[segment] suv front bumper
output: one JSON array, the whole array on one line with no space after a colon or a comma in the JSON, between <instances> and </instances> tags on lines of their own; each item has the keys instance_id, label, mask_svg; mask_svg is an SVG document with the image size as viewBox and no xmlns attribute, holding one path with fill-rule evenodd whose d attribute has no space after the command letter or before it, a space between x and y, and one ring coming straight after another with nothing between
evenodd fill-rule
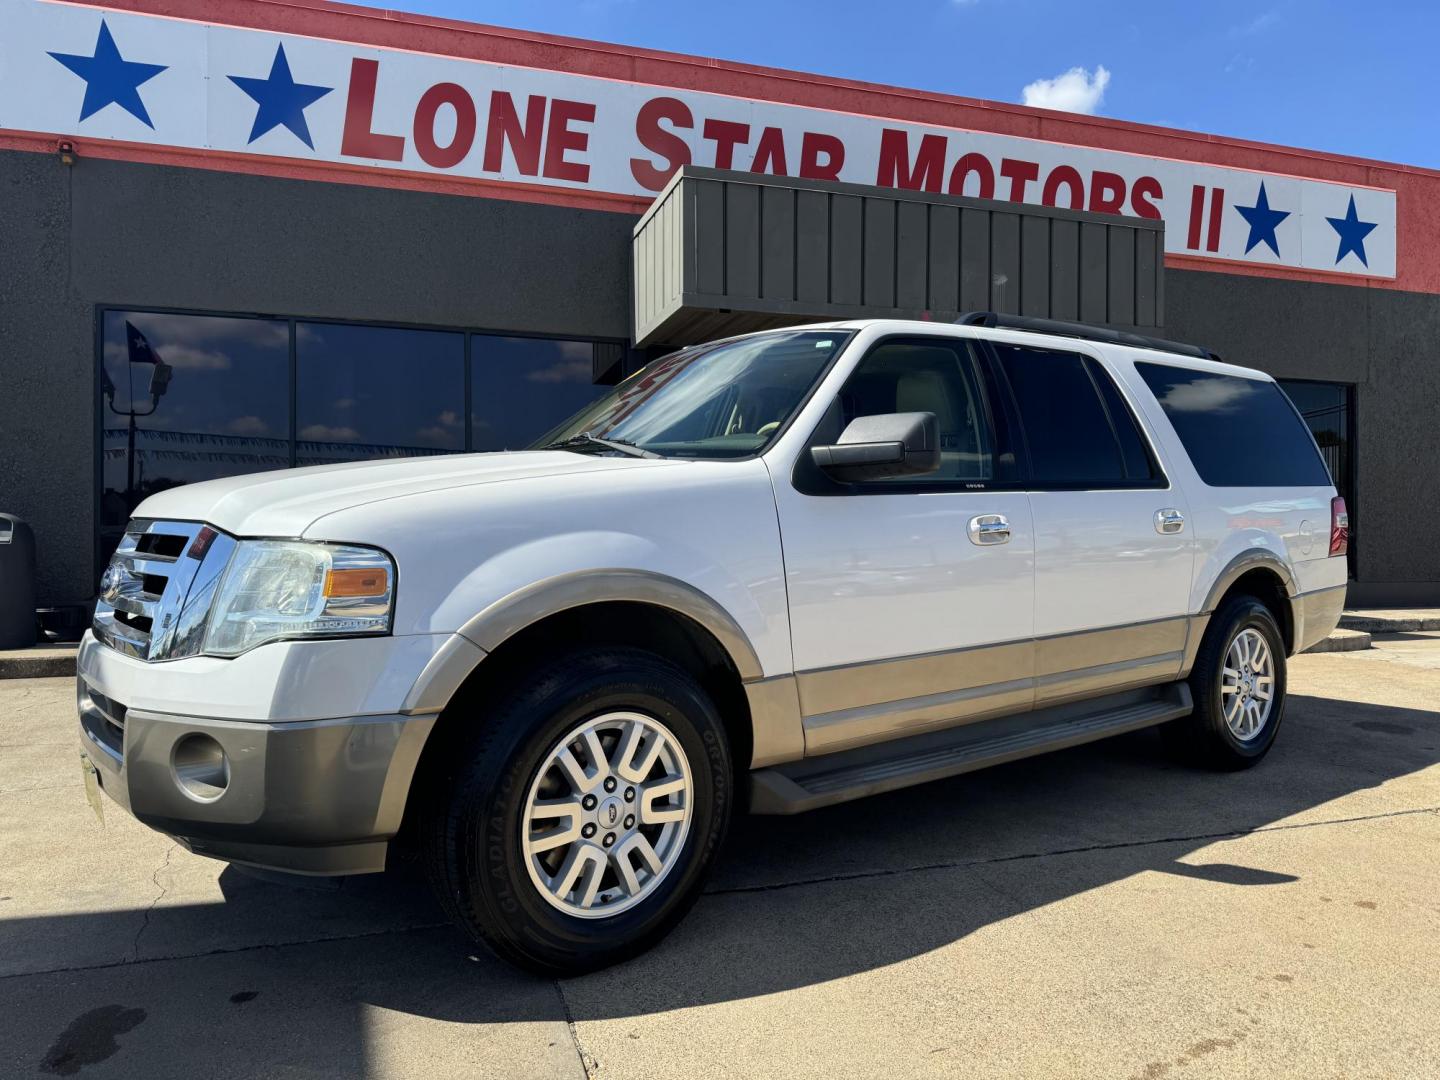
<instances>
[{"instance_id":1,"label":"suv front bumper","mask_svg":"<svg viewBox=\"0 0 1440 1080\"><path fill-rule=\"evenodd\" d=\"M299 873L333 875L383 870L388 842L398 830L420 753L437 717L384 714L308 721L254 722L127 709L88 678L83 662L76 691L82 752L94 766L103 792L143 823L172 836L193 852L225 860Z\"/></svg>"}]
</instances>

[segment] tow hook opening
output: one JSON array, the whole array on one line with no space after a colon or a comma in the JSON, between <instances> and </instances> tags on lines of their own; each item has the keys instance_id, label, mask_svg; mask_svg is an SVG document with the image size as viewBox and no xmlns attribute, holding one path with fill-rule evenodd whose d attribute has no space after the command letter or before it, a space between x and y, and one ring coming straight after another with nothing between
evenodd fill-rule
<instances>
[{"instance_id":1,"label":"tow hook opening","mask_svg":"<svg viewBox=\"0 0 1440 1080\"><path fill-rule=\"evenodd\" d=\"M200 802L214 802L224 794L230 781L230 767L227 755L216 740L206 734L190 733L176 742L172 754L172 771L177 784L188 797Z\"/></svg>"}]
</instances>

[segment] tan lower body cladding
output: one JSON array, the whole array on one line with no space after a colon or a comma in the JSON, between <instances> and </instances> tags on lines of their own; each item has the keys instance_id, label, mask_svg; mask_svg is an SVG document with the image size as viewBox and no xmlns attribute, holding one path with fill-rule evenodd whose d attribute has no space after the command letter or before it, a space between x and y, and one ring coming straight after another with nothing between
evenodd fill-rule
<instances>
[{"instance_id":1,"label":"tan lower body cladding","mask_svg":"<svg viewBox=\"0 0 1440 1080\"><path fill-rule=\"evenodd\" d=\"M1206 616L1189 616L1030 640L998 644L799 673L797 677L806 756L828 753L988 718L1180 678L1189 642L1202 634Z\"/></svg>"}]
</instances>

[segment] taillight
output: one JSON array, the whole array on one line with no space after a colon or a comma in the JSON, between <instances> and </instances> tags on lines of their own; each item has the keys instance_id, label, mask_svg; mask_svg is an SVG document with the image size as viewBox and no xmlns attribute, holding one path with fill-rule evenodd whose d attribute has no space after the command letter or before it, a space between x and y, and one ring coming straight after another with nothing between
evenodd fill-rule
<instances>
[{"instance_id":1,"label":"taillight","mask_svg":"<svg viewBox=\"0 0 1440 1080\"><path fill-rule=\"evenodd\" d=\"M1329 550L1329 555L1333 557L1347 554L1349 534L1349 519L1346 504L1344 498L1337 496L1332 499L1331 507L1332 513Z\"/></svg>"}]
</instances>

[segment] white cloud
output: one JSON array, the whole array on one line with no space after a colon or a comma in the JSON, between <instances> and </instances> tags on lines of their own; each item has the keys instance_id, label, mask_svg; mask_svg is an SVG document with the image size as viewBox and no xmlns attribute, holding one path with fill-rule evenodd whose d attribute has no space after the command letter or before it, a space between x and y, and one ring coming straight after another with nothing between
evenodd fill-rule
<instances>
[{"instance_id":1,"label":"white cloud","mask_svg":"<svg viewBox=\"0 0 1440 1080\"><path fill-rule=\"evenodd\" d=\"M441 426L435 425L418 428L416 432L417 441L422 445L428 445L443 448L449 447L453 436L452 432Z\"/></svg>"},{"instance_id":2,"label":"white cloud","mask_svg":"<svg viewBox=\"0 0 1440 1080\"><path fill-rule=\"evenodd\" d=\"M157 349L157 355L176 370L227 370L232 366L228 356L221 352L182 345L169 346L162 352Z\"/></svg>"},{"instance_id":3,"label":"white cloud","mask_svg":"<svg viewBox=\"0 0 1440 1080\"><path fill-rule=\"evenodd\" d=\"M529 382L544 383L588 382L592 376L592 362L588 357L584 359L564 359L546 367L530 371L526 377Z\"/></svg>"},{"instance_id":4,"label":"white cloud","mask_svg":"<svg viewBox=\"0 0 1440 1080\"><path fill-rule=\"evenodd\" d=\"M172 344L162 349L154 347L155 354L174 369L181 370L228 370L231 365L229 357L222 352L200 348L184 344ZM126 362L129 356L127 345L123 342L109 341L104 346L104 359L118 364Z\"/></svg>"},{"instance_id":5,"label":"white cloud","mask_svg":"<svg viewBox=\"0 0 1440 1080\"><path fill-rule=\"evenodd\" d=\"M585 341L567 341L557 342L559 353L567 359L576 360L583 360L589 362L593 354L594 347L593 343Z\"/></svg>"},{"instance_id":6,"label":"white cloud","mask_svg":"<svg viewBox=\"0 0 1440 1080\"><path fill-rule=\"evenodd\" d=\"M301 429L298 434L302 440L326 442L352 442L359 441L359 434L353 427L345 426L332 426L321 424L311 424Z\"/></svg>"},{"instance_id":7,"label":"white cloud","mask_svg":"<svg viewBox=\"0 0 1440 1080\"><path fill-rule=\"evenodd\" d=\"M269 424L259 416L249 415L233 418L226 426L226 430L232 434L248 436L262 436L269 433Z\"/></svg>"},{"instance_id":8,"label":"white cloud","mask_svg":"<svg viewBox=\"0 0 1440 1080\"><path fill-rule=\"evenodd\" d=\"M1082 67L1075 67L1051 79L1039 79L1025 86L1022 92L1022 103L1027 106L1092 115L1102 102L1111 74L1103 65L1098 65L1092 74Z\"/></svg>"},{"instance_id":9,"label":"white cloud","mask_svg":"<svg viewBox=\"0 0 1440 1080\"><path fill-rule=\"evenodd\" d=\"M1227 413L1233 411L1247 398L1259 392L1263 384L1257 381L1238 379L1223 379L1217 378L1172 386L1161 399L1161 403L1167 410L1177 412L1216 413Z\"/></svg>"},{"instance_id":10,"label":"white cloud","mask_svg":"<svg viewBox=\"0 0 1440 1080\"><path fill-rule=\"evenodd\" d=\"M213 351L229 342L275 348L288 347L289 330L287 324L281 321L262 319L143 313L128 314L127 320L143 332L150 343L167 362L171 362L163 348L177 344L185 345Z\"/></svg>"},{"instance_id":11,"label":"white cloud","mask_svg":"<svg viewBox=\"0 0 1440 1080\"><path fill-rule=\"evenodd\" d=\"M1232 37L1245 37L1257 35L1277 24L1281 20L1278 11L1270 10L1262 13L1249 21L1231 28L1230 33Z\"/></svg>"}]
</instances>

